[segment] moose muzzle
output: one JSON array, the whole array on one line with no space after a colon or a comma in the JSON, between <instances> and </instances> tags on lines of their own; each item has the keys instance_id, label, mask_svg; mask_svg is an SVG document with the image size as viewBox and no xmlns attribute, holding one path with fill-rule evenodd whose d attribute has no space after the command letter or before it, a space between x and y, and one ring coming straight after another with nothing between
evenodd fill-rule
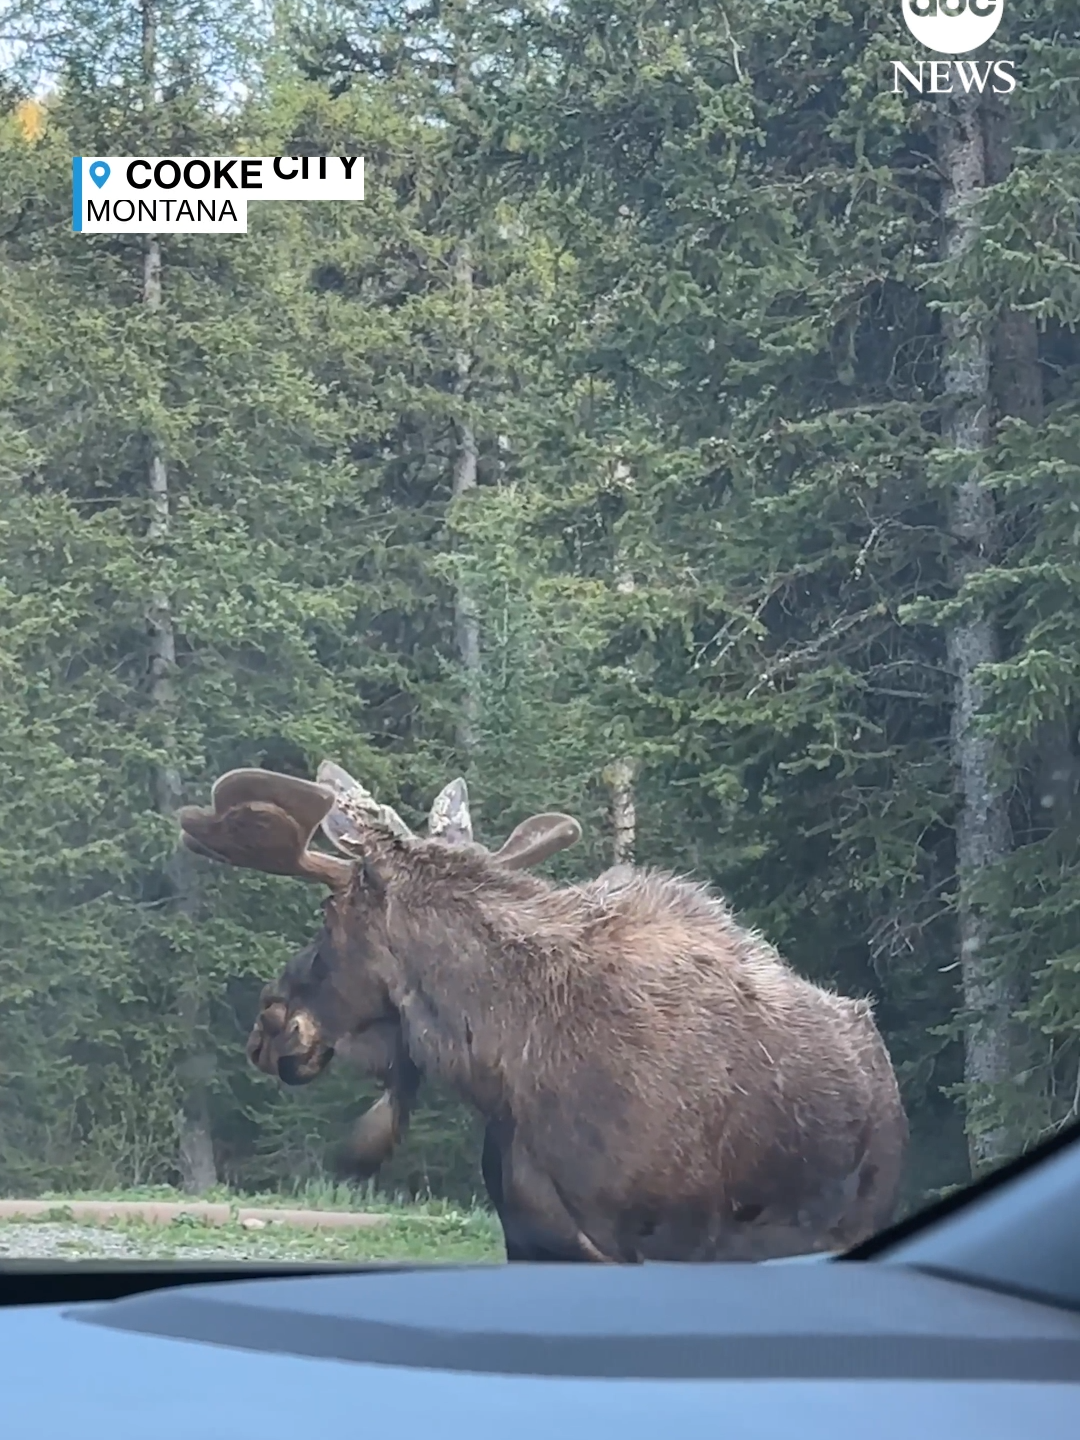
<instances>
[{"instance_id":1,"label":"moose muzzle","mask_svg":"<svg viewBox=\"0 0 1080 1440\"><path fill-rule=\"evenodd\" d=\"M335 1050L322 1039L318 1025L306 1010L296 1010L290 1013L283 1001L273 1000L264 1004L254 1024L246 1047L249 1060L257 1068L291 1086L303 1085L314 1079L327 1067Z\"/></svg>"}]
</instances>

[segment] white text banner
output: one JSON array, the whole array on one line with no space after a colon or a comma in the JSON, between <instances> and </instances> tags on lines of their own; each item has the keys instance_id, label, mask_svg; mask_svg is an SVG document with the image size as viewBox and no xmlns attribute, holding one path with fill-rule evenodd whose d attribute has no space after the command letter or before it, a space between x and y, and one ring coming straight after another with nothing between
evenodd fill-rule
<instances>
[{"instance_id":1,"label":"white text banner","mask_svg":"<svg viewBox=\"0 0 1080 1440\"><path fill-rule=\"evenodd\" d=\"M355 201L364 199L364 157L318 156L254 157L218 156L202 157L73 157L72 229L93 233L246 233L248 201Z\"/></svg>"}]
</instances>

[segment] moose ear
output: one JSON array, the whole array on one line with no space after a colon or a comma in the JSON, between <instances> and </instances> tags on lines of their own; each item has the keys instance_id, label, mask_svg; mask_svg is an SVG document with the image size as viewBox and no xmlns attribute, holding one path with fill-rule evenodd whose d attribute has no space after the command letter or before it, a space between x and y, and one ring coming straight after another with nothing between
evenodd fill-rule
<instances>
[{"instance_id":1,"label":"moose ear","mask_svg":"<svg viewBox=\"0 0 1080 1440\"><path fill-rule=\"evenodd\" d=\"M430 809L428 823L429 837L441 839L448 843L457 845L471 843L473 839L473 833L467 786L464 778L458 777L447 785L437 796Z\"/></svg>"},{"instance_id":2,"label":"moose ear","mask_svg":"<svg viewBox=\"0 0 1080 1440\"><path fill-rule=\"evenodd\" d=\"M552 855L578 842L582 834L581 825L570 816L559 813L544 813L530 818L520 823L492 858L509 869L517 870L541 863Z\"/></svg>"}]
</instances>

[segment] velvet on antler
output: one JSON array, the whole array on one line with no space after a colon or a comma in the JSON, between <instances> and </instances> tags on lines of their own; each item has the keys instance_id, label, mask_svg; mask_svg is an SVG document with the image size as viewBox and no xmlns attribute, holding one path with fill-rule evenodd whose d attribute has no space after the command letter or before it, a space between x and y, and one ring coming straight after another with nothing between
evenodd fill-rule
<instances>
[{"instance_id":1,"label":"velvet on antler","mask_svg":"<svg viewBox=\"0 0 1080 1440\"><path fill-rule=\"evenodd\" d=\"M186 806L178 814L184 845L194 853L230 865L278 875L295 876L320 882L337 889L346 885L353 869L347 859L310 848L311 837L335 804L335 792L328 786L260 769L236 769L221 777L213 787L210 807Z\"/></svg>"}]
</instances>

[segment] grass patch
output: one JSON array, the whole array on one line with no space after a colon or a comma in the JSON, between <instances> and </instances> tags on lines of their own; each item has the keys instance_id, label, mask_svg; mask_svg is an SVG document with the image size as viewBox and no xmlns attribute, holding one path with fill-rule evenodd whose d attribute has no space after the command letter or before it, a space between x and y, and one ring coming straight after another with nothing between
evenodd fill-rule
<instances>
[{"instance_id":1,"label":"grass patch","mask_svg":"<svg viewBox=\"0 0 1080 1440\"><path fill-rule=\"evenodd\" d=\"M376 1190L372 1184L360 1185L328 1180L309 1180L284 1189L262 1192L240 1192L225 1186L217 1186L196 1197L169 1186L145 1186L114 1190L44 1191L33 1197L11 1197L56 1200L61 1207L69 1201L190 1203L194 1200L243 1208L299 1208L379 1214L401 1214L438 1216L462 1213L461 1206L445 1199L432 1196L416 1199L390 1195ZM465 1213L489 1213L484 1205L475 1199Z\"/></svg>"},{"instance_id":2,"label":"grass patch","mask_svg":"<svg viewBox=\"0 0 1080 1440\"><path fill-rule=\"evenodd\" d=\"M500 1262L504 1257L501 1235L489 1215L453 1214L441 1217L395 1216L386 1225L360 1230L313 1231L292 1226L269 1226L261 1230L250 1230L238 1224L216 1225L186 1216L165 1225L127 1219L95 1224L62 1222L66 1234L57 1238L53 1250L67 1257L97 1254L94 1236L122 1236L126 1255L148 1259L219 1258L254 1262L271 1259L350 1262L377 1260L453 1263ZM0 1222L0 1236L6 1238L21 1230L59 1224L56 1219L35 1218Z\"/></svg>"},{"instance_id":3,"label":"grass patch","mask_svg":"<svg viewBox=\"0 0 1080 1440\"><path fill-rule=\"evenodd\" d=\"M57 1202L43 1215L0 1221L0 1241L11 1242L20 1230L62 1226L49 1251L65 1258L117 1253L114 1245L121 1240L126 1255L148 1259L218 1258L236 1260L416 1261L428 1263L501 1262L504 1258L501 1230L492 1212L478 1205L466 1209L439 1198L403 1203L362 1191L360 1187L308 1184L289 1194L240 1194L223 1188L197 1198L237 1208L302 1208L376 1213L388 1217L381 1225L354 1229L314 1230L291 1225L269 1223L258 1229L236 1223L221 1225L185 1214L164 1225L127 1217L98 1221L73 1216L68 1201L149 1201L191 1203L192 1197L167 1187L141 1187L123 1191L91 1191L59 1195L51 1192L34 1198ZM100 1236L101 1250L93 1241Z\"/></svg>"}]
</instances>

